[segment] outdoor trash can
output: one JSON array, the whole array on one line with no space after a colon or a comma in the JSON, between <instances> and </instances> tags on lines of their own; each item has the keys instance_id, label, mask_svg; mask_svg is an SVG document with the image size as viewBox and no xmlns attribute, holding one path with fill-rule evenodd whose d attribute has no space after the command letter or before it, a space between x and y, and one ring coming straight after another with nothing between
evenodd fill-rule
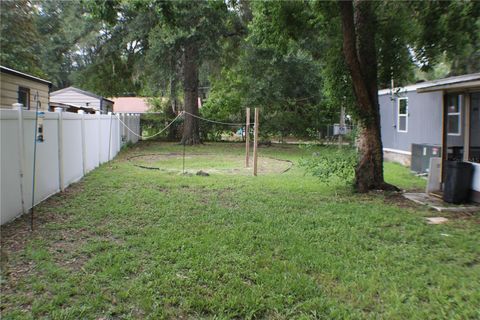
<instances>
[{"instance_id":1,"label":"outdoor trash can","mask_svg":"<svg viewBox=\"0 0 480 320\"><path fill-rule=\"evenodd\" d=\"M470 190L472 182L473 168L472 164L465 162L450 161L446 161L446 174L444 186L443 200L447 202L457 204L467 202L469 199Z\"/></svg>"}]
</instances>

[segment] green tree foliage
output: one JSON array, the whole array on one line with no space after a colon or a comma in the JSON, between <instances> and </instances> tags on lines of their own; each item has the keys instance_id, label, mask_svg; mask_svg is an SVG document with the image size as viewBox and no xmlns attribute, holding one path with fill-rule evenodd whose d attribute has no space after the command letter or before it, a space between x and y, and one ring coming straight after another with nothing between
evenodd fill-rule
<instances>
[{"instance_id":1,"label":"green tree foliage","mask_svg":"<svg viewBox=\"0 0 480 320\"><path fill-rule=\"evenodd\" d=\"M226 21L229 14L225 3L218 1L177 1L161 3L158 8L160 22L154 29L150 36L151 48L148 53L149 61L158 64L167 57L164 71L177 72L177 64L181 64L184 96L184 109L187 111L182 139L182 143L191 144L196 144L200 142L199 125L198 120L191 115L198 115L198 87L200 66L207 60L218 55L220 49L218 39L226 33Z\"/></svg>"},{"instance_id":2,"label":"green tree foliage","mask_svg":"<svg viewBox=\"0 0 480 320\"><path fill-rule=\"evenodd\" d=\"M86 7L89 14L98 26L97 31L82 39L81 47L84 51L83 59L79 59L76 63L78 67L72 78L77 83L83 87L103 95L113 96L144 94L144 86L147 72L142 69L149 46L148 38L150 32L156 23L157 17L154 11L148 10L147 6L142 2L104 1L98 2L86 2Z\"/></svg>"},{"instance_id":3,"label":"green tree foliage","mask_svg":"<svg viewBox=\"0 0 480 320\"><path fill-rule=\"evenodd\" d=\"M181 136L179 134L179 128L181 128L183 122L183 118L179 118L171 124L172 119L176 117L172 109L171 102L169 99L160 97L152 97L147 100L150 107L149 110L153 112L142 115L141 120L141 127L145 137L154 136L155 139L166 139L170 141L178 140ZM161 130L165 130L162 133L158 134ZM163 129L169 125L167 130Z\"/></svg>"},{"instance_id":4,"label":"green tree foliage","mask_svg":"<svg viewBox=\"0 0 480 320\"><path fill-rule=\"evenodd\" d=\"M414 35L413 44L416 59L424 70L428 70L434 67L437 62L446 54L447 59L452 63L451 69L451 73L456 75L464 73L480 71L480 1L421 1L419 2L413 2L409 4L410 13L413 21L416 25L417 31Z\"/></svg>"},{"instance_id":5,"label":"green tree foliage","mask_svg":"<svg viewBox=\"0 0 480 320\"><path fill-rule=\"evenodd\" d=\"M334 2L317 2L312 8L318 18L320 25L319 37L322 39L322 43L313 54L317 57L321 65L321 69L322 85L321 90L323 97L323 102L322 106L328 110L336 116L341 107L345 107L348 114L355 115L356 111L355 107L355 98L352 89L351 79L343 55L340 19L338 13L338 5Z\"/></svg>"},{"instance_id":6,"label":"green tree foliage","mask_svg":"<svg viewBox=\"0 0 480 320\"><path fill-rule=\"evenodd\" d=\"M380 88L390 87L392 76L396 85L405 85L414 81L414 67L411 50L415 37L417 27L415 23L412 23L412 13L409 7L402 2L398 1L387 1L376 3L375 12L377 19L376 40L378 67L378 84Z\"/></svg>"},{"instance_id":7,"label":"green tree foliage","mask_svg":"<svg viewBox=\"0 0 480 320\"><path fill-rule=\"evenodd\" d=\"M95 21L80 2L74 1L61 1L41 0L35 2L38 12L35 16L35 24L39 34L43 36L38 40L42 42L37 55L41 63L41 67L46 76L53 84L55 89L66 87L72 84L72 73L76 72L84 65L86 49L85 46L85 39L96 37L99 27L98 21ZM77 82L76 85L83 85Z\"/></svg>"},{"instance_id":8,"label":"green tree foliage","mask_svg":"<svg viewBox=\"0 0 480 320\"><path fill-rule=\"evenodd\" d=\"M312 48L316 48L319 44L317 32L318 26L316 16L312 14L310 4L296 1L284 2L254 2L251 7L252 19L248 26L248 36L242 41L237 42L237 57L225 59L221 75L213 79L212 91L202 113L225 121L241 120L245 107L261 107L262 132L285 136L289 134L306 135L306 128L316 128L324 118L320 108L322 79L320 62L314 57Z\"/></svg>"},{"instance_id":9,"label":"green tree foliage","mask_svg":"<svg viewBox=\"0 0 480 320\"><path fill-rule=\"evenodd\" d=\"M125 70L127 74L132 74L139 70L143 77L145 86L149 92L166 94L169 90L171 99L174 102L177 85L183 81L184 105L185 110L192 114L198 114L197 98L198 94L199 73L205 62L218 56L221 49L219 45L219 39L229 33L232 26L228 23L229 12L225 3L221 1L140 1L131 2L113 1L92 2L93 10L108 23L114 32L109 40L113 44L111 54L118 55L120 48L115 45L125 48L133 43L140 45L136 58L130 63L124 64L127 68L136 64L134 70ZM198 120L187 114L184 129L183 141L189 144L195 144L200 142ZM115 32L119 33L122 37L115 39ZM100 60L108 63L109 59ZM114 63L115 59L110 59ZM120 57L125 59L124 55Z\"/></svg>"},{"instance_id":10,"label":"green tree foliage","mask_svg":"<svg viewBox=\"0 0 480 320\"><path fill-rule=\"evenodd\" d=\"M30 0L5 0L0 2L0 21L1 25L0 40L0 63L5 66L24 72L39 76L45 76L45 74L40 66L41 60L37 53L42 44L42 38L36 27L34 18L37 10L34 5Z\"/></svg>"}]
</instances>

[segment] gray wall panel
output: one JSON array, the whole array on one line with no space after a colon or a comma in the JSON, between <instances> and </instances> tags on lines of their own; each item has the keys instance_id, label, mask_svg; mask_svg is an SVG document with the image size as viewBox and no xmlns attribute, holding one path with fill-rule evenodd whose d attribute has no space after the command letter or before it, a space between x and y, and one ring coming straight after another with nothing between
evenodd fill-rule
<instances>
[{"instance_id":1,"label":"gray wall panel","mask_svg":"<svg viewBox=\"0 0 480 320\"><path fill-rule=\"evenodd\" d=\"M413 91L400 94L400 97L407 97L409 113L408 120L408 132L397 132L398 98L396 95L393 102L390 95L383 95L379 96L379 100L381 113L382 139L384 148L388 148L406 151L410 151L412 143L420 143L440 145L442 137L441 131L442 127L442 112L441 108L442 104L442 92L422 93L418 93Z\"/></svg>"}]
</instances>

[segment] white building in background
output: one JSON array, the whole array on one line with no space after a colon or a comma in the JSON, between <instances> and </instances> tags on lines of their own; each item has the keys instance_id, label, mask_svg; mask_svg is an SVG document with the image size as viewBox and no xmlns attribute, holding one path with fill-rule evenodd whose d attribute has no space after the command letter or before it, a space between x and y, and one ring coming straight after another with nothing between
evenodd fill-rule
<instances>
[{"instance_id":1,"label":"white building in background","mask_svg":"<svg viewBox=\"0 0 480 320\"><path fill-rule=\"evenodd\" d=\"M96 111L99 111L103 114L113 111L114 101L87 91L85 91L71 86L66 88L56 91L50 93L50 99L51 103L58 103L76 106L76 107L88 109L92 109Z\"/></svg>"}]
</instances>

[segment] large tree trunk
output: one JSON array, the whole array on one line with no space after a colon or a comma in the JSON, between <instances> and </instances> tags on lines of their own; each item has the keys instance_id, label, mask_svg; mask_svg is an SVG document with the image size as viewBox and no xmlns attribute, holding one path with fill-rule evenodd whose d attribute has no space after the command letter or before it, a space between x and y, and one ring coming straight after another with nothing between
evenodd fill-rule
<instances>
[{"instance_id":1,"label":"large tree trunk","mask_svg":"<svg viewBox=\"0 0 480 320\"><path fill-rule=\"evenodd\" d=\"M351 75L357 104L359 121L359 137L358 141L359 153L359 161L355 173L355 186L358 192L367 192L374 189L395 190L396 188L384 182L383 167L383 148L381 138L379 105L378 100L377 73L377 63L375 41L375 32L376 24L371 2L366 0L355 0L355 5L350 1L339 1L341 15L343 36L343 49L346 63Z\"/></svg>"},{"instance_id":2,"label":"large tree trunk","mask_svg":"<svg viewBox=\"0 0 480 320\"><path fill-rule=\"evenodd\" d=\"M184 65L183 69L184 79L184 108L186 112L190 113L185 115L185 119L182 139L180 143L189 145L200 144L201 142L199 134L199 123L198 119L190 115L190 114L197 115L199 114L198 105L198 51L193 42L186 45L184 55Z\"/></svg>"}]
</instances>

